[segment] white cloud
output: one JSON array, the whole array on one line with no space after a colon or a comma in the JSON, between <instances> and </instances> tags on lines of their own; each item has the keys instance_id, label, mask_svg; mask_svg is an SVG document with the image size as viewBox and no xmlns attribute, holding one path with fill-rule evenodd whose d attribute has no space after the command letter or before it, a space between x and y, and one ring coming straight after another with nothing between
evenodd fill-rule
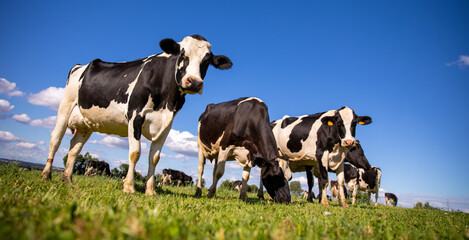
<instances>
[{"instance_id":1,"label":"white cloud","mask_svg":"<svg viewBox=\"0 0 469 240\"><path fill-rule=\"evenodd\" d=\"M99 141L90 141L93 143L102 144L108 147L112 148L116 148L127 149L129 148L127 139L125 138L113 136L106 136L106 137Z\"/></svg>"},{"instance_id":2,"label":"white cloud","mask_svg":"<svg viewBox=\"0 0 469 240\"><path fill-rule=\"evenodd\" d=\"M31 94L28 98L28 102L34 105L46 106L53 110L58 110L59 105L64 93L64 88L63 88L50 87L46 89L41 91L40 92L35 94Z\"/></svg>"},{"instance_id":3,"label":"white cloud","mask_svg":"<svg viewBox=\"0 0 469 240\"><path fill-rule=\"evenodd\" d=\"M14 96L23 96L24 94L24 93L18 90L16 90L16 83L10 82L4 78L0 78L0 94L2 94L6 93L9 97Z\"/></svg>"},{"instance_id":4,"label":"white cloud","mask_svg":"<svg viewBox=\"0 0 469 240\"><path fill-rule=\"evenodd\" d=\"M37 144L26 142L19 142L21 143L17 143L16 146L19 147L24 148L31 149L37 146Z\"/></svg>"},{"instance_id":5,"label":"white cloud","mask_svg":"<svg viewBox=\"0 0 469 240\"><path fill-rule=\"evenodd\" d=\"M6 131L0 131L0 142L15 142L22 141L22 139L18 137L17 137L10 132Z\"/></svg>"},{"instance_id":6,"label":"white cloud","mask_svg":"<svg viewBox=\"0 0 469 240\"><path fill-rule=\"evenodd\" d=\"M300 185L306 185L307 187L307 178L303 176L300 177L292 178L291 182L292 181L296 181L300 182Z\"/></svg>"},{"instance_id":7,"label":"white cloud","mask_svg":"<svg viewBox=\"0 0 469 240\"><path fill-rule=\"evenodd\" d=\"M13 105L9 105L11 104L7 101L3 99L0 99L0 113L4 113L9 112L15 107Z\"/></svg>"},{"instance_id":8,"label":"white cloud","mask_svg":"<svg viewBox=\"0 0 469 240\"><path fill-rule=\"evenodd\" d=\"M231 162L226 162L225 167L225 168L232 169L243 169L238 163L237 161L229 161Z\"/></svg>"},{"instance_id":9,"label":"white cloud","mask_svg":"<svg viewBox=\"0 0 469 240\"><path fill-rule=\"evenodd\" d=\"M182 132L177 130L171 129L167 139L166 140L165 146L169 148L172 152L180 153L186 155L192 156L194 157L198 156L197 139L198 138L190 133L191 132L186 131L182 131Z\"/></svg>"},{"instance_id":10,"label":"white cloud","mask_svg":"<svg viewBox=\"0 0 469 240\"><path fill-rule=\"evenodd\" d=\"M23 114L17 115L16 114L11 117L18 122L22 123L27 124L31 121L30 117L26 114Z\"/></svg>"},{"instance_id":11,"label":"white cloud","mask_svg":"<svg viewBox=\"0 0 469 240\"><path fill-rule=\"evenodd\" d=\"M465 67L469 66L469 56L461 55L460 55L459 59L457 61L445 64L448 66L455 65L457 65L462 68Z\"/></svg>"}]
</instances>

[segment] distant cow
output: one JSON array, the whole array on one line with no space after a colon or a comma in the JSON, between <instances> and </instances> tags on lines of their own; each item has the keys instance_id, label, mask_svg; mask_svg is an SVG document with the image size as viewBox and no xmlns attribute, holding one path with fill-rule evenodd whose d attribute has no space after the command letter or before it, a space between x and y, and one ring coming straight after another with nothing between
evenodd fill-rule
<instances>
[{"instance_id":1,"label":"distant cow","mask_svg":"<svg viewBox=\"0 0 469 240\"><path fill-rule=\"evenodd\" d=\"M238 180L236 181L234 181L233 184L233 190L240 192L242 187L242 181Z\"/></svg>"},{"instance_id":2,"label":"distant cow","mask_svg":"<svg viewBox=\"0 0 469 240\"><path fill-rule=\"evenodd\" d=\"M110 168L109 164L104 161L88 161L84 175L88 176L95 175L104 175L109 176L111 175Z\"/></svg>"},{"instance_id":3,"label":"distant cow","mask_svg":"<svg viewBox=\"0 0 469 240\"><path fill-rule=\"evenodd\" d=\"M67 127L71 128L74 135L71 141L68 159L62 180L70 184L72 183L72 172L76 157L93 132L98 132L128 137L129 147L129 169L123 185L123 192L128 193L135 193L134 184L135 166L141 155L141 135L151 141L145 195L156 195L154 172L160 157L161 150L170 130L174 118L185 102L186 94L202 94L203 80L210 65L220 69L229 69L232 65L230 59L224 56L213 55L211 51L211 45L206 39L199 35L186 36L179 44L171 39L163 39L160 43L160 47L164 52L134 61L117 63L105 62L97 58L86 65L76 65L70 70L68 79L58 111L56 126L52 132L47 163L41 176L47 180L51 179L51 168L55 154L58 149Z\"/></svg>"},{"instance_id":4,"label":"distant cow","mask_svg":"<svg viewBox=\"0 0 469 240\"><path fill-rule=\"evenodd\" d=\"M352 191L352 206L356 201L356 195L359 189L361 191L366 191L368 194L368 199L370 200L371 193L375 194L375 205L377 205L380 184L382 173L380 169L376 167L372 166L370 169L366 170L362 168L358 168L353 165L349 164L344 164L345 179L345 183L348 188Z\"/></svg>"},{"instance_id":5,"label":"distant cow","mask_svg":"<svg viewBox=\"0 0 469 240\"><path fill-rule=\"evenodd\" d=\"M338 184L337 180L331 180L330 183L331 198L333 199L337 199L338 197Z\"/></svg>"},{"instance_id":6,"label":"distant cow","mask_svg":"<svg viewBox=\"0 0 469 240\"><path fill-rule=\"evenodd\" d=\"M328 206L327 194L326 193L328 182L328 170L336 171L338 183L339 203L343 206L347 206L344 194L344 181L343 166L345 157L350 148L354 147L356 143L355 138L355 130L357 124L364 125L370 124L372 120L367 116L357 116L353 110L348 107L344 107L337 110L332 110L318 114L295 117L284 116L282 119L272 122L272 129L281 155L289 160L291 171L295 172L306 171L308 182L308 190L310 193L314 183L313 178L313 167L319 169L319 187L321 199L320 200L321 204ZM312 194L308 197L308 201L313 202Z\"/></svg>"},{"instance_id":7,"label":"distant cow","mask_svg":"<svg viewBox=\"0 0 469 240\"><path fill-rule=\"evenodd\" d=\"M305 190L302 196L303 199L307 199L309 194L308 190ZM312 192L313 199L314 198L316 198L314 192Z\"/></svg>"},{"instance_id":8,"label":"distant cow","mask_svg":"<svg viewBox=\"0 0 469 240\"><path fill-rule=\"evenodd\" d=\"M193 181L191 176L189 176L183 172L181 171L170 169L163 169L162 173L161 184L161 185L168 184L172 185L176 181L178 188L182 182L184 184L186 183L193 184Z\"/></svg>"},{"instance_id":9,"label":"distant cow","mask_svg":"<svg viewBox=\"0 0 469 240\"><path fill-rule=\"evenodd\" d=\"M215 159L213 179L213 183L209 190L208 197L213 197L216 192L217 183L224 173L225 165L226 161L235 160L243 167L242 180L242 186L240 194L240 199L247 199L247 182L249 178L251 168L255 165L261 167L261 178L269 194L276 202L283 203L290 203L291 199L288 181L291 177L291 173L283 160L284 165L279 164L279 155L273 134L270 127L269 118L267 107L259 98L250 98L240 98L232 101L215 104L209 104L204 113L199 117L198 136L199 160L198 170L199 172L199 179L195 196L201 196L202 190L201 182L206 158L211 160Z\"/></svg>"},{"instance_id":10,"label":"distant cow","mask_svg":"<svg viewBox=\"0 0 469 240\"><path fill-rule=\"evenodd\" d=\"M396 195L392 193L385 193L385 203L387 207L388 203L391 205L395 206L397 205L398 199Z\"/></svg>"}]
</instances>

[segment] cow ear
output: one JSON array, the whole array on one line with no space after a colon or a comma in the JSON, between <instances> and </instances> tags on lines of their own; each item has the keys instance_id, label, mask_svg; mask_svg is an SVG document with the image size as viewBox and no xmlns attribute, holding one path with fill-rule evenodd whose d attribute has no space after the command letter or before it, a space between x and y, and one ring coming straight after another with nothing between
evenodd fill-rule
<instances>
[{"instance_id":1,"label":"cow ear","mask_svg":"<svg viewBox=\"0 0 469 240\"><path fill-rule=\"evenodd\" d=\"M159 44L161 49L166 53L176 55L180 53L180 45L172 39L162 39Z\"/></svg>"},{"instance_id":2,"label":"cow ear","mask_svg":"<svg viewBox=\"0 0 469 240\"><path fill-rule=\"evenodd\" d=\"M325 124L329 126L331 126L335 125L336 121L336 117L334 116L327 116L323 118L321 119L323 120L321 120L323 124Z\"/></svg>"},{"instance_id":3,"label":"cow ear","mask_svg":"<svg viewBox=\"0 0 469 240\"><path fill-rule=\"evenodd\" d=\"M372 121L372 119L370 117L366 116L360 116L356 118L358 119L357 120L358 124L363 125L367 125L371 123Z\"/></svg>"},{"instance_id":4,"label":"cow ear","mask_svg":"<svg viewBox=\"0 0 469 240\"><path fill-rule=\"evenodd\" d=\"M211 60L211 64L216 68L223 70L228 69L232 67L232 63L230 59L228 57L221 55L213 55Z\"/></svg>"},{"instance_id":5,"label":"cow ear","mask_svg":"<svg viewBox=\"0 0 469 240\"><path fill-rule=\"evenodd\" d=\"M260 168L262 168L266 166L267 162L267 160L266 162L263 158L257 157L254 160L254 164L258 166Z\"/></svg>"}]
</instances>

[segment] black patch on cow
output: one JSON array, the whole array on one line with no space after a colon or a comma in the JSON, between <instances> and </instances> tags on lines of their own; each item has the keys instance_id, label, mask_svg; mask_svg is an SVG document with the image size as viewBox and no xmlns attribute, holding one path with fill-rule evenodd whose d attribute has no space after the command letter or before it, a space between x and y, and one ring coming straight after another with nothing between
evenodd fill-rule
<instances>
[{"instance_id":1,"label":"black patch on cow","mask_svg":"<svg viewBox=\"0 0 469 240\"><path fill-rule=\"evenodd\" d=\"M200 71L201 77L203 80L205 76L211 61L212 54L211 53L207 53L203 58L200 65Z\"/></svg>"},{"instance_id":2,"label":"black patch on cow","mask_svg":"<svg viewBox=\"0 0 469 240\"><path fill-rule=\"evenodd\" d=\"M319 114L309 115L301 118L299 123L294 127L293 128L289 137L289 141L287 143L287 147L292 153L297 152L299 152L302 148L302 144L301 142L306 140L308 137L313 124L322 114L323 113L317 113ZM288 119L291 119L289 118L285 119L284 120L284 121ZM284 125L282 120L282 126ZM291 121L293 120L289 120L287 121Z\"/></svg>"},{"instance_id":3,"label":"black patch on cow","mask_svg":"<svg viewBox=\"0 0 469 240\"><path fill-rule=\"evenodd\" d=\"M281 124L281 127L282 129L287 127L289 125L294 122L299 118L297 117L290 117L283 119L283 120Z\"/></svg>"},{"instance_id":4,"label":"black patch on cow","mask_svg":"<svg viewBox=\"0 0 469 240\"><path fill-rule=\"evenodd\" d=\"M358 178L358 173L359 175L358 169L354 167L349 164L344 164L344 176L345 182L349 182L350 180Z\"/></svg>"},{"instance_id":5,"label":"black patch on cow","mask_svg":"<svg viewBox=\"0 0 469 240\"><path fill-rule=\"evenodd\" d=\"M346 156L345 161L353 165L358 168L362 168L366 170L370 170L371 166L365 155L360 143L357 140L356 145L356 146L352 148L348 151Z\"/></svg>"},{"instance_id":6,"label":"black patch on cow","mask_svg":"<svg viewBox=\"0 0 469 240\"><path fill-rule=\"evenodd\" d=\"M376 168L372 168L369 170L365 170L363 176L362 176L364 181L368 184L369 188L370 189L374 189L377 183L377 177L378 173Z\"/></svg>"},{"instance_id":7,"label":"black patch on cow","mask_svg":"<svg viewBox=\"0 0 469 240\"><path fill-rule=\"evenodd\" d=\"M203 36L196 34L190 36L193 38L201 41L207 41Z\"/></svg>"}]
</instances>

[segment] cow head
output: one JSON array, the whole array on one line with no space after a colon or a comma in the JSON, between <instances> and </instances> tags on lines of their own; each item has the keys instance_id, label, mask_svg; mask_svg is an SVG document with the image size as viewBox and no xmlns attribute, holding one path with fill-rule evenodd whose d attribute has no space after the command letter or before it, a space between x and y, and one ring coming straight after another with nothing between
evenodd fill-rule
<instances>
[{"instance_id":1,"label":"cow head","mask_svg":"<svg viewBox=\"0 0 469 240\"><path fill-rule=\"evenodd\" d=\"M210 64L216 68L224 70L231 68L232 64L231 60L227 57L222 55L213 55L211 51L211 44L203 37L199 35L193 35L184 38L181 42L178 43L171 39L163 39L160 43L160 47L165 53L177 56L177 59L175 67L175 75L176 81L183 93L195 94L197 93L202 94L203 86L203 80Z\"/></svg>"},{"instance_id":2,"label":"cow head","mask_svg":"<svg viewBox=\"0 0 469 240\"><path fill-rule=\"evenodd\" d=\"M276 160L269 160L269 161L257 158L255 162L261 169L261 176L262 182L270 196L278 203L290 203L291 199L289 185L287 180L282 169L279 164Z\"/></svg>"},{"instance_id":3,"label":"cow head","mask_svg":"<svg viewBox=\"0 0 469 240\"><path fill-rule=\"evenodd\" d=\"M356 146L355 134L356 124L364 125L368 125L372 122L371 118L367 116L357 116L352 109L348 107L344 107L335 111L334 116L327 116L322 118L322 122L328 130L329 136L334 143L339 142L341 147L345 147L350 148Z\"/></svg>"},{"instance_id":4,"label":"cow head","mask_svg":"<svg viewBox=\"0 0 469 240\"><path fill-rule=\"evenodd\" d=\"M345 161L350 163L358 168L362 168L366 170L370 169L372 167L371 166L365 155L360 143L357 139L356 141L356 146L352 148L348 151L346 156Z\"/></svg>"}]
</instances>

